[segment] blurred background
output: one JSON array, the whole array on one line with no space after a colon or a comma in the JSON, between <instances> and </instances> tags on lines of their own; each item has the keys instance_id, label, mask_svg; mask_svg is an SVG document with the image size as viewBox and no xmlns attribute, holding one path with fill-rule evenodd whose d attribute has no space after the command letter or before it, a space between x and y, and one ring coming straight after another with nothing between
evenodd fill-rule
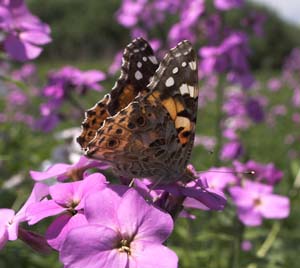
<instances>
[{"instance_id":1,"label":"blurred background","mask_svg":"<svg viewBox=\"0 0 300 268\"><path fill-rule=\"evenodd\" d=\"M299 266L300 236L299 206L300 164L300 2L296 0L274 0L230 1L232 6L217 5L213 0L202 1L206 8L195 15L196 7L185 10L188 1L130 1L112 0L108 1L54 0L49 1L27 0L26 4L31 12L50 27L52 42L44 46L40 56L26 63L1 57L0 108L0 207L11 207L18 209L26 199L33 183L29 175L29 170L43 170L55 163L71 163L77 161L81 153L74 140L86 110L111 89L119 74L122 50L133 38L141 35L150 41L159 58L171 47L183 38L191 39L199 56L200 93L196 140L191 161L196 168L203 171L219 166L236 167L235 160L246 165L249 161L273 167L271 177L275 193L286 196L290 199L291 207L289 217L282 220L267 220L256 228L238 222L235 205L230 201L224 212L192 212L197 216L196 220L179 219L168 245L175 250L180 259L180 267L241 268L295 268ZM62 267L56 253L44 257L34 252L21 241L11 242L0 252L0 268L49 268ZM70 66L72 72L97 70L97 75L87 79L79 85L71 79L65 66ZM51 90L59 79L65 97L59 99ZM47 222L37 227L29 227L42 234L46 229ZM114 176L109 171L106 176Z\"/></svg>"}]
</instances>

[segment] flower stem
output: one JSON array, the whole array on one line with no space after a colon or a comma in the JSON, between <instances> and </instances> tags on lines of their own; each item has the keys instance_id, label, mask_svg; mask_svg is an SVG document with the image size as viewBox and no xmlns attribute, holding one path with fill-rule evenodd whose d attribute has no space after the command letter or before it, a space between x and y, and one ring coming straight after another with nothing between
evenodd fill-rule
<instances>
[{"instance_id":1,"label":"flower stem","mask_svg":"<svg viewBox=\"0 0 300 268\"><path fill-rule=\"evenodd\" d=\"M224 99L224 93L223 84L224 86L223 79L221 78L219 78L219 83L217 87L216 88L217 95L216 104L216 117L215 132L216 140L215 157L214 162L215 166L219 166L220 162L220 152L222 145L222 124L223 114L222 110Z\"/></svg>"},{"instance_id":2,"label":"flower stem","mask_svg":"<svg viewBox=\"0 0 300 268\"><path fill-rule=\"evenodd\" d=\"M269 233L266 239L259 249L256 254L257 257L261 258L265 257L268 252L272 246L274 242L276 239L281 227L281 225L279 222L275 222L272 227L271 231Z\"/></svg>"}]
</instances>

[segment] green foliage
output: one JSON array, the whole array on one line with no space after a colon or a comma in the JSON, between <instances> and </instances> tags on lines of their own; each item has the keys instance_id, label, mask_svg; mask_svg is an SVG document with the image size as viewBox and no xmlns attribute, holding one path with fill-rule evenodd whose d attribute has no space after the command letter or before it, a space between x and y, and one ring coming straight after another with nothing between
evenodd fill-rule
<instances>
[{"instance_id":1,"label":"green foliage","mask_svg":"<svg viewBox=\"0 0 300 268\"><path fill-rule=\"evenodd\" d=\"M44 1L42 6L39 0L30 0L29 5L32 11L51 26L53 42L48 45L43 53L42 58L60 60L65 59L70 60L86 58L93 59L98 57L110 59L119 48L124 46L128 41L128 30L117 23L115 15L120 5L120 0L105 1L93 0L89 0L88 4L81 0L58 0ZM231 22L233 28L239 28L241 19L246 17L254 10L261 12L266 15L265 32L262 38L252 35L251 40L251 64L253 68L279 68L285 56L295 47L300 45L300 28L290 25L279 18L277 14L267 8L248 2L245 8L224 13L227 22ZM169 27L177 20L175 16L168 19L167 23L156 28L154 37L164 39L167 35Z\"/></svg>"},{"instance_id":2,"label":"green foliage","mask_svg":"<svg viewBox=\"0 0 300 268\"><path fill-rule=\"evenodd\" d=\"M127 42L128 32L117 23L114 15L120 5L120 1L116 0L106 1L90 0L88 4L84 1L80 0L59 0L43 1L42 6L40 1L36 0L32 0L28 3L33 13L39 16L45 22L49 24L52 30L52 36L53 42L49 45L45 51L45 57L59 59L63 58L68 59L87 57L91 58L95 56L105 56L107 54L112 55L119 47L120 43Z\"/></svg>"}]
</instances>

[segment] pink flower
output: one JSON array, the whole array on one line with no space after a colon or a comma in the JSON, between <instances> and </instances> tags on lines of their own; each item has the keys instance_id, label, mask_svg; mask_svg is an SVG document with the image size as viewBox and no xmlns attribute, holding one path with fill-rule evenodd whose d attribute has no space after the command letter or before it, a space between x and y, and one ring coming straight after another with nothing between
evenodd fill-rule
<instances>
[{"instance_id":1,"label":"pink flower","mask_svg":"<svg viewBox=\"0 0 300 268\"><path fill-rule=\"evenodd\" d=\"M238 216L242 223L249 226L259 226L262 222L263 218L272 219L282 219L288 217L290 210L290 203L288 198L283 196L277 195L272 193L274 187L256 182L252 182L248 180L245 180L243 186L235 186L230 188L229 191L234 202L238 209Z\"/></svg>"},{"instance_id":2,"label":"pink flower","mask_svg":"<svg viewBox=\"0 0 300 268\"><path fill-rule=\"evenodd\" d=\"M45 199L28 207L26 213L29 224L34 224L47 217L61 214L52 223L47 230L46 237L50 246L56 249L60 248L69 230L87 223L83 213L84 203L89 194L95 192L99 193L106 185L105 177L99 173L95 173L80 181L65 183L58 183L49 187L49 192L52 199L51 200Z\"/></svg>"},{"instance_id":3,"label":"pink flower","mask_svg":"<svg viewBox=\"0 0 300 268\"><path fill-rule=\"evenodd\" d=\"M92 194L86 201L86 214L89 224L72 230L69 232L60 252L60 258L63 263L65 268L83 267L88 268L109 268L114 267L123 268L150 267L173 268L177 267L177 257L175 253L162 244L170 234L173 228L173 222L170 216L149 204L133 189L129 189L122 197L107 187L99 194Z\"/></svg>"},{"instance_id":4,"label":"pink flower","mask_svg":"<svg viewBox=\"0 0 300 268\"><path fill-rule=\"evenodd\" d=\"M20 223L28 220L26 213L27 208L32 204L39 202L42 198L48 194L48 186L40 183L36 183L28 199L20 210L16 213L11 209L0 209L0 250L5 245L8 240L17 240L19 233L19 225Z\"/></svg>"},{"instance_id":5,"label":"pink flower","mask_svg":"<svg viewBox=\"0 0 300 268\"><path fill-rule=\"evenodd\" d=\"M84 176L87 175L87 170L91 168L97 168L97 167L105 169L108 166L105 164L103 164L98 161L94 161L82 156L77 163L71 164L58 163L51 166L45 171L39 172L41 171L30 171L30 174L33 180L38 181L40 181L52 178L57 178L57 180L62 181L67 180L65 179L71 178L74 180L83 179Z\"/></svg>"},{"instance_id":6,"label":"pink flower","mask_svg":"<svg viewBox=\"0 0 300 268\"><path fill-rule=\"evenodd\" d=\"M46 44L51 41L50 34L50 29L48 25L41 22L36 16L32 15L25 5L24 1L19 1L11 0L1 4L0 8L5 8L9 12L5 22L2 26L3 30L7 33L7 35L4 41L4 47L7 53L13 58L20 61L24 61L33 59L39 56L42 51L42 47L41 46Z\"/></svg>"}]
</instances>

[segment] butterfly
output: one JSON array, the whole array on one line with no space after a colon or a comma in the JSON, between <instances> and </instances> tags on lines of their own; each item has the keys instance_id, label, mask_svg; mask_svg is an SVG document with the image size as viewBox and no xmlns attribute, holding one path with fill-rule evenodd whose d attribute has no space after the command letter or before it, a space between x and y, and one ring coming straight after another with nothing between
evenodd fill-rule
<instances>
[{"instance_id":1,"label":"butterfly","mask_svg":"<svg viewBox=\"0 0 300 268\"><path fill-rule=\"evenodd\" d=\"M82 124L82 134L76 139L88 157L109 163L116 174L128 178L148 178L156 184L166 184L178 181L191 181L191 174L187 168L194 142L198 97L198 81L197 56L190 42L186 40L179 43L167 53L159 65L150 45L143 38L136 38L124 50L121 69L121 74L110 94L105 95L95 106L86 111L85 118Z\"/></svg>"}]
</instances>

